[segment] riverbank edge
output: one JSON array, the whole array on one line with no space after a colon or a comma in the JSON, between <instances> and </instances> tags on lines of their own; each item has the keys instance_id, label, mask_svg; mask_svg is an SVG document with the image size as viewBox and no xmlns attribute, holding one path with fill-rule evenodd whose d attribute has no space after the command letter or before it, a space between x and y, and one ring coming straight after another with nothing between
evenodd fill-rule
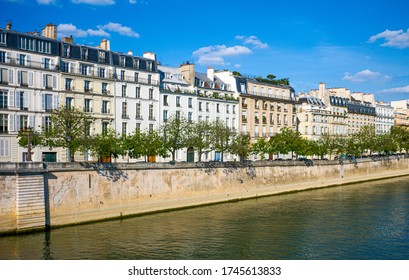
<instances>
[{"instance_id":1,"label":"riverbank edge","mask_svg":"<svg viewBox=\"0 0 409 280\"><path fill-rule=\"evenodd\" d=\"M390 170L387 172L382 172L375 174L357 175L347 179L343 178L337 179L321 179L313 181L309 181L304 183L292 183L280 185L281 190L274 190L271 186L255 189L247 195L242 192L232 193L223 198L224 193L213 196L213 200L204 202L183 204L191 200L201 200L206 197L209 199L209 195L193 197L182 202L178 201L173 201L173 206L170 206L155 210L138 212L136 213L116 216L99 219L95 219L72 223L46 226L42 228L33 228L5 231L0 231L0 237L15 235L21 235L30 234L54 230L61 228L97 223L106 221L119 220L143 216L195 208L227 203L234 203L247 200L282 195L286 195L299 192L310 191L321 189L347 186L349 185L374 181L379 181L409 176L409 170Z\"/></svg>"}]
</instances>

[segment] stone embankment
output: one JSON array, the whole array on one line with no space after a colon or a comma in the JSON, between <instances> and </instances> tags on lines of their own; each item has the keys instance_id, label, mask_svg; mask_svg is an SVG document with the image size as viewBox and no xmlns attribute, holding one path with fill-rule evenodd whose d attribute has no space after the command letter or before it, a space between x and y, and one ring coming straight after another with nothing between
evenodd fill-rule
<instances>
[{"instance_id":1,"label":"stone embankment","mask_svg":"<svg viewBox=\"0 0 409 280\"><path fill-rule=\"evenodd\" d=\"M341 163L337 161L315 161L311 162L293 161L230 163L207 162L203 163L154 163L120 164L79 163L36 163L26 164L0 163L0 234L13 233L89 222L154 212L223 202L331 186L346 185L350 183L409 175L409 158L380 158L376 159L361 159Z\"/></svg>"}]
</instances>

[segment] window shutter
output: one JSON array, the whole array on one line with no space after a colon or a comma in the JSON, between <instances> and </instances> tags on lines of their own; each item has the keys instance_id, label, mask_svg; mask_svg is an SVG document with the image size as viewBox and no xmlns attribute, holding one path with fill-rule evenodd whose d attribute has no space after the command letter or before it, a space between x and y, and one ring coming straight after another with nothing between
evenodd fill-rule
<instances>
[{"instance_id":1,"label":"window shutter","mask_svg":"<svg viewBox=\"0 0 409 280\"><path fill-rule=\"evenodd\" d=\"M11 69L9 69L9 83L13 83L13 70Z\"/></svg>"},{"instance_id":2,"label":"window shutter","mask_svg":"<svg viewBox=\"0 0 409 280\"><path fill-rule=\"evenodd\" d=\"M43 112L44 110L45 112L46 100L46 94L42 93L44 94L41 94L42 102L42 107L41 107Z\"/></svg>"},{"instance_id":3,"label":"window shutter","mask_svg":"<svg viewBox=\"0 0 409 280\"><path fill-rule=\"evenodd\" d=\"M17 132L20 131L21 125L20 121L20 117L21 116L17 115L15 117L16 130Z\"/></svg>"},{"instance_id":4,"label":"window shutter","mask_svg":"<svg viewBox=\"0 0 409 280\"><path fill-rule=\"evenodd\" d=\"M46 123L46 117L43 116L42 119L42 131L45 131Z\"/></svg>"},{"instance_id":5,"label":"window shutter","mask_svg":"<svg viewBox=\"0 0 409 280\"><path fill-rule=\"evenodd\" d=\"M21 107L20 92L18 91L16 92L15 107L19 109Z\"/></svg>"},{"instance_id":6,"label":"window shutter","mask_svg":"<svg viewBox=\"0 0 409 280\"><path fill-rule=\"evenodd\" d=\"M29 108L29 102L30 104L29 100L30 102L30 97L27 91L22 97L23 97L23 107L25 108Z\"/></svg>"},{"instance_id":7,"label":"window shutter","mask_svg":"<svg viewBox=\"0 0 409 280\"><path fill-rule=\"evenodd\" d=\"M33 84L33 72L29 72L28 75L29 73L29 79L28 80L29 86L32 86Z\"/></svg>"},{"instance_id":8,"label":"window shutter","mask_svg":"<svg viewBox=\"0 0 409 280\"><path fill-rule=\"evenodd\" d=\"M14 91L9 91L8 94L8 104L9 102L8 106L10 107L14 107L15 105L15 101L14 103L15 98L14 98L15 96Z\"/></svg>"},{"instance_id":9,"label":"window shutter","mask_svg":"<svg viewBox=\"0 0 409 280\"><path fill-rule=\"evenodd\" d=\"M29 116L29 127L31 128L35 128L35 120L34 116Z\"/></svg>"},{"instance_id":10,"label":"window shutter","mask_svg":"<svg viewBox=\"0 0 409 280\"><path fill-rule=\"evenodd\" d=\"M54 60L52 59L50 59L50 69L52 70L56 69L55 68Z\"/></svg>"},{"instance_id":11,"label":"window shutter","mask_svg":"<svg viewBox=\"0 0 409 280\"><path fill-rule=\"evenodd\" d=\"M106 78L110 78L109 73L110 75L110 71L109 70L111 69L107 68L106 69Z\"/></svg>"},{"instance_id":12,"label":"window shutter","mask_svg":"<svg viewBox=\"0 0 409 280\"><path fill-rule=\"evenodd\" d=\"M57 110L58 108L58 95L54 95L53 98L53 109Z\"/></svg>"},{"instance_id":13,"label":"window shutter","mask_svg":"<svg viewBox=\"0 0 409 280\"><path fill-rule=\"evenodd\" d=\"M56 86L57 81L56 76L53 76L52 79L53 85L53 89L56 89L57 85Z\"/></svg>"},{"instance_id":14,"label":"window shutter","mask_svg":"<svg viewBox=\"0 0 409 280\"><path fill-rule=\"evenodd\" d=\"M42 58L42 61L41 68L45 68L45 58Z\"/></svg>"},{"instance_id":15,"label":"window shutter","mask_svg":"<svg viewBox=\"0 0 409 280\"><path fill-rule=\"evenodd\" d=\"M15 122L14 115L11 115L10 113L9 118L9 130L10 132L14 132L15 130Z\"/></svg>"},{"instance_id":16,"label":"window shutter","mask_svg":"<svg viewBox=\"0 0 409 280\"><path fill-rule=\"evenodd\" d=\"M47 83L47 79L46 74L43 74L43 88L46 88Z\"/></svg>"},{"instance_id":17,"label":"window shutter","mask_svg":"<svg viewBox=\"0 0 409 280\"><path fill-rule=\"evenodd\" d=\"M10 52L6 52L5 59L6 59L6 63L10 63L11 53Z\"/></svg>"},{"instance_id":18,"label":"window shutter","mask_svg":"<svg viewBox=\"0 0 409 280\"><path fill-rule=\"evenodd\" d=\"M21 71L17 71L18 77L17 82L19 86L21 83Z\"/></svg>"},{"instance_id":19,"label":"window shutter","mask_svg":"<svg viewBox=\"0 0 409 280\"><path fill-rule=\"evenodd\" d=\"M30 67L31 63L31 58L28 54L26 57L26 64L25 65L29 67Z\"/></svg>"}]
</instances>

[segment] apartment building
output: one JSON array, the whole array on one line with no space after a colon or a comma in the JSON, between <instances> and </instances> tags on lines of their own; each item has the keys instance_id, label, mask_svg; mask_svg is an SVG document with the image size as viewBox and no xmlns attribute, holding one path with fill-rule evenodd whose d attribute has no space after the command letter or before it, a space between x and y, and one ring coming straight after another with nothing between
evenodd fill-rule
<instances>
[{"instance_id":1,"label":"apartment building","mask_svg":"<svg viewBox=\"0 0 409 280\"><path fill-rule=\"evenodd\" d=\"M46 130L50 125L49 113L52 109L56 109L62 100L60 92L60 74L58 69L59 59L59 42L42 36L37 33L21 33L11 30L12 26L9 22L5 29L0 28L0 161L25 161L27 157L27 149L19 146L17 136L19 130L30 129L37 131ZM55 149L51 150L47 147L36 147L32 152L32 160L39 161L57 161L57 151L63 159L65 151L61 149Z\"/></svg>"},{"instance_id":2,"label":"apartment building","mask_svg":"<svg viewBox=\"0 0 409 280\"><path fill-rule=\"evenodd\" d=\"M375 128L376 116L375 100L373 94L353 93L348 101L348 133L353 134L359 132L362 127L367 126L371 126Z\"/></svg>"},{"instance_id":3,"label":"apartment building","mask_svg":"<svg viewBox=\"0 0 409 280\"><path fill-rule=\"evenodd\" d=\"M300 96L298 100L297 111L298 127L298 131L306 138L310 140L318 140L322 136L330 133L331 126L330 125L330 121L333 117L331 111L327 105L320 99L316 97L312 96L304 95L306 96Z\"/></svg>"},{"instance_id":4,"label":"apartment building","mask_svg":"<svg viewBox=\"0 0 409 280\"><path fill-rule=\"evenodd\" d=\"M72 37L64 37L61 41L57 40L57 26L49 24L43 29L41 36L38 32L30 33L22 33L11 30L11 23L4 29L0 29L0 62L1 72L0 97L1 105L0 161L24 161L26 149L18 146L16 135L21 128L31 128L38 131L49 128L50 124L49 112L61 106L80 109L92 117L95 122L84 133L89 135L102 133L109 128L115 129L117 133L128 134L137 129L153 129L157 127L156 119L159 109L159 79L155 54L146 52L142 57L111 51L109 41L105 39L96 47L75 44ZM55 149L50 151L48 147L40 147L33 150L33 161L66 161L70 156L65 149ZM88 153L82 154L75 154L75 160L93 160Z\"/></svg>"},{"instance_id":5,"label":"apartment building","mask_svg":"<svg viewBox=\"0 0 409 280\"><path fill-rule=\"evenodd\" d=\"M389 133L391 129L394 124L394 109L390 104L380 101L379 101L375 103L376 117L375 124L375 128L376 134L385 134Z\"/></svg>"},{"instance_id":6,"label":"apartment building","mask_svg":"<svg viewBox=\"0 0 409 280\"><path fill-rule=\"evenodd\" d=\"M399 126L405 127L409 129L409 98L408 100L404 100L394 101L391 102L391 105L394 109L394 125Z\"/></svg>"}]
</instances>

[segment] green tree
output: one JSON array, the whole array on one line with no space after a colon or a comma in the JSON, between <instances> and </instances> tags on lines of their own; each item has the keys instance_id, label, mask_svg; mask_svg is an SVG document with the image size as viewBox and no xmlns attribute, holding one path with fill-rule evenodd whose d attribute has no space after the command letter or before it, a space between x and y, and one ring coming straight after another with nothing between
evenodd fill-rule
<instances>
[{"instance_id":1,"label":"green tree","mask_svg":"<svg viewBox=\"0 0 409 280\"><path fill-rule=\"evenodd\" d=\"M113 129L109 129L103 133L95 135L89 138L91 139L89 147L92 155L98 158L98 161L104 161L112 157L116 159L121 155L125 154L123 143L124 143L123 138L118 136Z\"/></svg>"},{"instance_id":2,"label":"green tree","mask_svg":"<svg viewBox=\"0 0 409 280\"><path fill-rule=\"evenodd\" d=\"M210 149L211 141L211 136L210 138L211 130L211 124L205 121L201 120L194 123L190 123L186 126L187 136L186 143L186 147L193 147L197 151L198 155L198 161L200 162L202 158L202 154Z\"/></svg>"},{"instance_id":3,"label":"green tree","mask_svg":"<svg viewBox=\"0 0 409 280\"><path fill-rule=\"evenodd\" d=\"M125 139L125 147L128 153L131 158L138 158L144 155L145 163L150 156L157 156L166 157L167 153L165 148L162 142L162 139L159 134L157 130L152 130L144 131L136 130Z\"/></svg>"},{"instance_id":4,"label":"green tree","mask_svg":"<svg viewBox=\"0 0 409 280\"><path fill-rule=\"evenodd\" d=\"M241 162L243 162L248 159L248 157L251 153L252 149L250 141L250 136L246 134L235 134L237 135L233 137L233 140L229 148L229 152L235 155L239 156Z\"/></svg>"},{"instance_id":5,"label":"green tree","mask_svg":"<svg viewBox=\"0 0 409 280\"><path fill-rule=\"evenodd\" d=\"M232 140L235 135L235 133L232 129L225 125L222 121L219 120L214 122L211 125L211 146L214 151L222 153L221 154L221 160L223 163L224 157L224 153L229 150Z\"/></svg>"},{"instance_id":6,"label":"green tree","mask_svg":"<svg viewBox=\"0 0 409 280\"><path fill-rule=\"evenodd\" d=\"M176 151L185 147L186 147L186 142L187 136L185 132L187 127L188 123L184 117L177 118L175 115L166 121L162 126L160 131L160 135L162 139L164 148L171 154L172 160L174 163Z\"/></svg>"},{"instance_id":7,"label":"green tree","mask_svg":"<svg viewBox=\"0 0 409 280\"><path fill-rule=\"evenodd\" d=\"M255 155L259 155L263 161L264 159L265 161L265 156L266 154L270 154L269 146L269 142L264 138L258 138L256 142L253 144L252 149L252 153Z\"/></svg>"},{"instance_id":8,"label":"green tree","mask_svg":"<svg viewBox=\"0 0 409 280\"><path fill-rule=\"evenodd\" d=\"M382 134L376 135L376 140L375 138L376 144L376 150L378 153L389 154L397 151L397 147L396 142L394 142L391 132L386 134Z\"/></svg>"},{"instance_id":9,"label":"green tree","mask_svg":"<svg viewBox=\"0 0 409 280\"><path fill-rule=\"evenodd\" d=\"M30 155L27 154L27 160L31 162L31 150L35 148L35 147L43 144L43 139L42 134L37 131L34 131L33 128L27 128L25 129L21 129L18 133L18 142L19 146L27 148L27 153L30 153Z\"/></svg>"},{"instance_id":10,"label":"green tree","mask_svg":"<svg viewBox=\"0 0 409 280\"><path fill-rule=\"evenodd\" d=\"M405 150L407 154L409 151L409 130L408 130L401 126L393 126L390 131L392 138L396 145L398 151L401 153Z\"/></svg>"},{"instance_id":11,"label":"green tree","mask_svg":"<svg viewBox=\"0 0 409 280\"><path fill-rule=\"evenodd\" d=\"M51 126L47 130L43 128L44 132L44 139L50 147L59 147L68 148L69 160L73 163L75 152L87 148L89 137L86 137L86 127L93 122L93 119L81 111L75 108L68 109L63 105L56 110L52 111L50 116Z\"/></svg>"}]
</instances>

